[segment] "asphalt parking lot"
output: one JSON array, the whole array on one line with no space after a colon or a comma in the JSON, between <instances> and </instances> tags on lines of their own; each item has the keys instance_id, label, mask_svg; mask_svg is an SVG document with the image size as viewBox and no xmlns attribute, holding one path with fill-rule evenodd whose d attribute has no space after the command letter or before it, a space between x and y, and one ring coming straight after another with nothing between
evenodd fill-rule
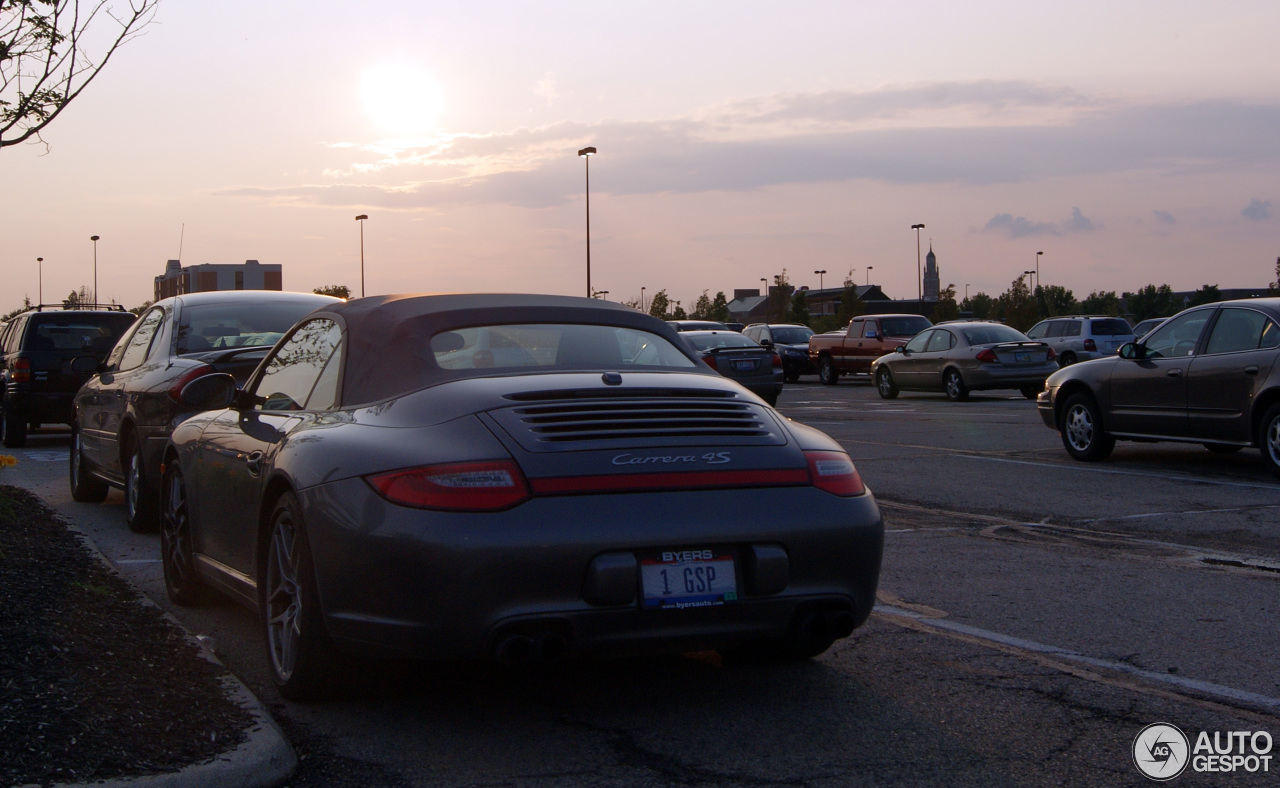
<instances>
[{"instance_id":1,"label":"asphalt parking lot","mask_svg":"<svg viewBox=\"0 0 1280 788\"><path fill-rule=\"evenodd\" d=\"M1134 739L1145 725L1167 721L1188 732L1265 731L1280 737L1280 487L1251 450L1223 457L1193 445L1120 443L1108 462L1087 465L1070 460L1030 403L1013 392L977 393L965 404L923 393L882 401L867 382L843 380L834 388L807 377L785 389L778 407L784 415L820 427L842 442L882 504L888 532L879 608L866 628L811 663L778 667L725 664L712 655L566 665L529 675L478 667L404 665L378 671L350 698L327 704L286 704L271 690L251 615L229 603L198 609L173 609L164 598L156 537L126 531L118 492L101 505L73 504L65 486L65 434L34 435L9 481L33 488L86 531L123 572L194 631L214 637L220 655L271 708L303 757L295 785L1053 785L1146 784L1131 760ZM1200 773L1188 768L1177 784L1274 785L1271 773Z\"/></svg>"}]
</instances>

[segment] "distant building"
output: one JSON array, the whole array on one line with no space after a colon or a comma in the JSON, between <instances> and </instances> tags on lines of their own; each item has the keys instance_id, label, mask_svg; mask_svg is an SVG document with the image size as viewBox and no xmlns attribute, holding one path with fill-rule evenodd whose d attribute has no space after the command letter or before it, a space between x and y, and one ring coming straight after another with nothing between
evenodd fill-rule
<instances>
[{"instance_id":1,"label":"distant building","mask_svg":"<svg viewBox=\"0 0 1280 788\"><path fill-rule=\"evenodd\" d=\"M940 301L940 273L937 263L937 259L930 242L929 252L926 257L923 278L923 301Z\"/></svg>"},{"instance_id":2,"label":"distant building","mask_svg":"<svg viewBox=\"0 0 1280 788\"><path fill-rule=\"evenodd\" d=\"M205 264L183 267L179 260L168 260L164 275L154 277L154 301L185 293L227 290L282 290L282 266L278 264L263 265L256 260L248 260L243 264Z\"/></svg>"}]
</instances>

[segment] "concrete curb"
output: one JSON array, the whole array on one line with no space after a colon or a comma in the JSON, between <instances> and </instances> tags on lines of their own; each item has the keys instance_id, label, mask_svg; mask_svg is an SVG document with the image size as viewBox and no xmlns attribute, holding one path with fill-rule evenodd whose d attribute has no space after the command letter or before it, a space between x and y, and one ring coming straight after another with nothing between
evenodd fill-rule
<instances>
[{"instance_id":1,"label":"concrete curb","mask_svg":"<svg viewBox=\"0 0 1280 788\"><path fill-rule=\"evenodd\" d=\"M282 784L294 774L299 761L292 747L261 701L228 669L221 681L227 698L251 714L254 720L246 732L247 740L232 750L221 754L207 761L190 765L177 771L82 783L58 783L55 788L184 788L270 788ZM183 632L188 640L199 648L201 657L227 669L213 651L209 642L192 634L176 617L165 611L143 591L130 583L136 592L139 603L160 609L164 618ZM66 524L102 563L118 576L124 577L86 533L71 523Z\"/></svg>"}]
</instances>

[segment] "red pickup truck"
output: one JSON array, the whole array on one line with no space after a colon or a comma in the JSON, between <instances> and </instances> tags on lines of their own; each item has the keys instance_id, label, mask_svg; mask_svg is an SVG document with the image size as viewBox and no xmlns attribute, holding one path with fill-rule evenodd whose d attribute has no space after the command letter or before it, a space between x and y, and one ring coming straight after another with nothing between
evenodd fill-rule
<instances>
[{"instance_id":1,"label":"red pickup truck","mask_svg":"<svg viewBox=\"0 0 1280 788\"><path fill-rule=\"evenodd\" d=\"M811 361L817 368L820 381L828 386L836 384L840 375L847 373L869 373L872 361L906 343L911 337L932 325L931 321L921 315L899 314L857 316L845 330L813 335L809 340L808 352Z\"/></svg>"}]
</instances>

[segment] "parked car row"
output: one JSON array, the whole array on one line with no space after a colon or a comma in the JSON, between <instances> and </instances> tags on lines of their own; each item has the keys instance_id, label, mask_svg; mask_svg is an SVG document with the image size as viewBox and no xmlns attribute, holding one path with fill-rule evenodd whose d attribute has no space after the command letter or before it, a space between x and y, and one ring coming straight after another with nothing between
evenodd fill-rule
<instances>
[{"instance_id":1,"label":"parked car row","mask_svg":"<svg viewBox=\"0 0 1280 788\"><path fill-rule=\"evenodd\" d=\"M866 621L874 603L883 545L882 516L848 454L824 433L783 418L729 376L750 360L767 396L783 383L777 352L730 330L683 331L619 305L584 298L500 295L382 296L345 302L321 296L243 291L186 295L159 301L102 358L85 352L66 363L90 377L75 396L69 479L76 500L100 501L109 485L125 489L128 525L145 530L157 516L166 592L177 605L203 604L216 591L257 610L270 671L284 697L322 697L341 681L345 654L529 662L561 656L715 649L738 659L795 660L818 655Z\"/></svg>"}]
</instances>

